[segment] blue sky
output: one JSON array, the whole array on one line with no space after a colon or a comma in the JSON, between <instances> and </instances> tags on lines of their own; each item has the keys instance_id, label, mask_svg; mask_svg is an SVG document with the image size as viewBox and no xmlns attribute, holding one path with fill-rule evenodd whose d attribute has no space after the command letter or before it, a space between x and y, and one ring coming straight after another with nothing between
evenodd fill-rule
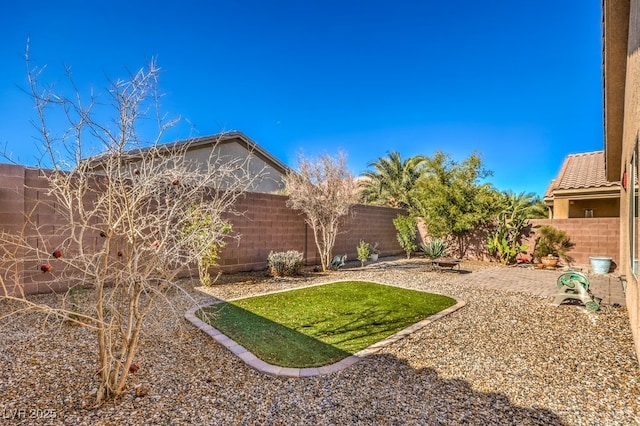
<instances>
[{"instance_id":1,"label":"blue sky","mask_svg":"<svg viewBox=\"0 0 640 426\"><path fill-rule=\"evenodd\" d=\"M227 130L242 131L288 165L294 166L297 155L335 154L340 148L348 154L351 171L358 176L370 162L397 150L403 158L442 150L459 162L477 150L493 176L488 180L501 190L527 191L542 195L567 154L603 150L601 59L601 9L600 0L464 0L438 1L318 0L108 1L8 1L0 19L0 140L21 164L34 164L36 133L28 121L35 116L30 99L21 89L26 88L25 44L29 37L32 63L48 66L42 80L56 84L64 80L63 66L71 66L75 80L83 91L105 92L106 78L121 78L156 58L161 69L162 111L189 120L171 132L170 139L208 135Z\"/></svg>"}]
</instances>

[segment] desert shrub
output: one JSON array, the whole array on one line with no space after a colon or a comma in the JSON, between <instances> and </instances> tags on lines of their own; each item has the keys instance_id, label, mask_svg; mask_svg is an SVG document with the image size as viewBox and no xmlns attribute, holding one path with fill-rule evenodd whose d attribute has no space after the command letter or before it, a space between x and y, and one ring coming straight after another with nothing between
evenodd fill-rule
<instances>
[{"instance_id":1,"label":"desert shrub","mask_svg":"<svg viewBox=\"0 0 640 426\"><path fill-rule=\"evenodd\" d=\"M574 246L566 232L548 225L543 225L539 230L539 236L535 239L534 257L538 259L547 256L558 256L567 259L567 251L571 250Z\"/></svg>"},{"instance_id":2,"label":"desert shrub","mask_svg":"<svg viewBox=\"0 0 640 426\"><path fill-rule=\"evenodd\" d=\"M427 243L421 243L420 247L427 257L433 259L441 257L446 256L448 252L448 247L446 241L439 239L434 239Z\"/></svg>"},{"instance_id":3,"label":"desert shrub","mask_svg":"<svg viewBox=\"0 0 640 426\"><path fill-rule=\"evenodd\" d=\"M285 252L270 252L268 259L269 273L274 276L293 276L299 274L303 264L303 253L293 250Z\"/></svg>"}]
</instances>

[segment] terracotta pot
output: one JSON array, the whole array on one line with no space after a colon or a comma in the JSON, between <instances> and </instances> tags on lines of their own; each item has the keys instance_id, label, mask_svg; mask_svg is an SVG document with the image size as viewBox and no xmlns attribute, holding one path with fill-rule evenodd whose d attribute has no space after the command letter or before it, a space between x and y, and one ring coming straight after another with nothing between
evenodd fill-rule
<instances>
[{"instance_id":1,"label":"terracotta pot","mask_svg":"<svg viewBox=\"0 0 640 426\"><path fill-rule=\"evenodd\" d=\"M556 267L559 260L560 259L556 256L546 256L541 258L541 260L542 264L546 267Z\"/></svg>"}]
</instances>

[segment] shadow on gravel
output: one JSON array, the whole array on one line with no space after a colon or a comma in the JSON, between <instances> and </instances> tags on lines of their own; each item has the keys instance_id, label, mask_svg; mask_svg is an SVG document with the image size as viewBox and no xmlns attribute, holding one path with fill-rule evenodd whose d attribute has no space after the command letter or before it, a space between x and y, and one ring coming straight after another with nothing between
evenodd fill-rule
<instances>
[{"instance_id":1,"label":"shadow on gravel","mask_svg":"<svg viewBox=\"0 0 640 426\"><path fill-rule=\"evenodd\" d=\"M371 356L372 363L359 363L358 377L351 380L367 382L355 384L349 388L359 390L363 395L352 395L352 401L365 396L365 393L383 398L398 400L396 407L400 410L391 418L386 418L385 421L415 423L428 425L455 424L488 425L496 424L503 425L549 425L556 426L565 425L561 418L551 410L534 407L515 406L505 394L490 392L482 392L472 389L471 384L465 380L441 378L432 368L416 369L392 355L384 354ZM371 377L375 377L375 382L371 383ZM416 409L420 413L416 419ZM535 405L535 401L530 402Z\"/></svg>"}]
</instances>

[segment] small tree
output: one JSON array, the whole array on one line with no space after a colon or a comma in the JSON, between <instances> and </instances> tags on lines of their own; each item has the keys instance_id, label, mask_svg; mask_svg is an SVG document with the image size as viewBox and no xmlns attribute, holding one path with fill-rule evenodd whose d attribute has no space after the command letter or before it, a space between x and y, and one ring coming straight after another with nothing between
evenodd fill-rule
<instances>
[{"instance_id":1,"label":"small tree","mask_svg":"<svg viewBox=\"0 0 640 426\"><path fill-rule=\"evenodd\" d=\"M408 216L398 216L392 221L397 231L397 239L402 248L405 250L408 260L412 252L416 250L418 247L416 243L417 231L417 222L415 218Z\"/></svg>"},{"instance_id":2,"label":"small tree","mask_svg":"<svg viewBox=\"0 0 640 426\"><path fill-rule=\"evenodd\" d=\"M232 224L224 220L219 220L206 213L206 209L201 206L194 206L186 211L185 221L181 231L181 237L184 238L185 245L196 254L199 277L202 284L206 286L212 286L212 281L209 269L216 265L218 260L220 251L226 244L222 237L232 232Z\"/></svg>"},{"instance_id":3,"label":"small tree","mask_svg":"<svg viewBox=\"0 0 640 426\"><path fill-rule=\"evenodd\" d=\"M357 250L357 257L361 262L361 266L364 267L365 262L368 260L371 255L371 248L370 244L362 240L358 243Z\"/></svg>"},{"instance_id":4,"label":"small tree","mask_svg":"<svg viewBox=\"0 0 640 426\"><path fill-rule=\"evenodd\" d=\"M416 185L415 196L415 215L424 218L429 235L435 238L440 238L451 236L456 238L458 245L458 257L463 257L466 251L469 234L479 226L490 222L496 215L500 207L499 200L500 194L488 183L479 182L492 174L483 167L480 156L474 153L460 163L455 162L447 155L441 152L436 152L434 156L424 160L424 171L422 177Z\"/></svg>"},{"instance_id":5,"label":"small tree","mask_svg":"<svg viewBox=\"0 0 640 426\"><path fill-rule=\"evenodd\" d=\"M234 211L233 205L256 177L247 174L246 160L230 161L220 158L213 149L207 161L196 166L184 156L188 144L170 147L158 145L162 135L175 121L164 121L158 113L158 131L151 140L144 138L139 126L158 109L157 81L159 69L153 60L149 66L123 80L112 81L109 88L111 103L97 103L93 96L85 103L69 75L74 92L70 97L42 88L38 82L41 72L28 66L31 94L36 106L42 151L51 170L44 173L49 185L48 198L41 199L66 223L52 235L47 223L41 223L34 217L27 217L29 234L24 230L20 235L0 231L3 268L11 269L10 263L41 264L40 269L54 281L89 286L94 290L91 306L66 308L65 302L58 308L28 300L19 289L10 289L0 273L0 298L18 301L28 310L44 310L48 316L70 320L95 331L97 340L97 404L125 393L128 376L138 368L134 361L145 322L157 301L174 285L174 280L180 271L204 258L211 260L223 244L230 228L225 216ZM67 121L68 128L58 132L49 127L49 114L58 110ZM89 159L85 157L92 146L101 146L103 154ZM17 283L21 280L17 272L13 279ZM148 120L143 127L148 130Z\"/></svg>"},{"instance_id":6,"label":"small tree","mask_svg":"<svg viewBox=\"0 0 640 426\"><path fill-rule=\"evenodd\" d=\"M298 172L291 171L285 177L285 187L289 198L287 202L288 206L305 214L307 224L311 227L319 254L323 271L329 269L336 237L339 231L340 219L349 214L352 206L358 201L357 185L351 174L346 167L346 156L341 151L336 158L326 155L320 156L316 161L308 159L301 155L298 161Z\"/></svg>"}]
</instances>

